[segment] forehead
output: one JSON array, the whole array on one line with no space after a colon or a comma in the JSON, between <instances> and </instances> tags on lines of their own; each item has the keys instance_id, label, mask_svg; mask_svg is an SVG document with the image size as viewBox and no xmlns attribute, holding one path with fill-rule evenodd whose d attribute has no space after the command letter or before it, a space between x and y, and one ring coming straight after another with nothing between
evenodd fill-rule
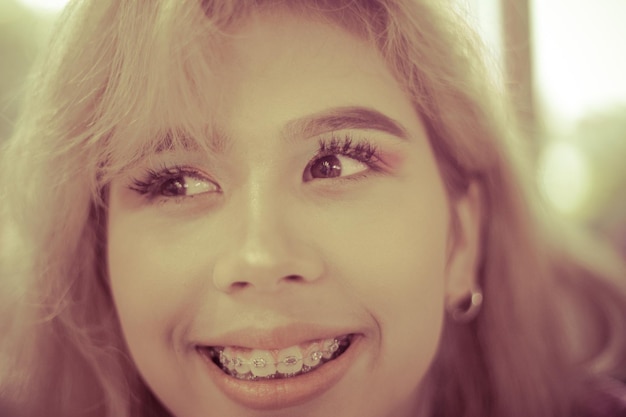
<instances>
[{"instance_id":1,"label":"forehead","mask_svg":"<svg viewBox=\"0 0 626 417\"><path fill-rule=\"evenodd\" d=\"M397 107L398 102L411 108L408 98L375 47L370 43L334 25L283 13L279 14L257 14L246 20L220 47L219 65L216 69L217 102L211 111L227 125L239 125L243 119L256 125L279 125L307 114L323 112L330 107L368 107L378 109Z\"/></svg>"},{"instance_id":2,"label":"forehead","mask_svg":"<svg viewBox=\"0 0 626 417\"><path fill-rule=\"evenodd\" d=\"M331 23L301 17L287 13L258 13L249 16L229 28L227 34L217 39L198 39L197 51L204 51L204 55L190 56L180 65L174 65L169 73L156 83L155 88L161 91L162 101L154 107L149 130L125 136L124 141L134 137L131 142L142 149L141 153L149 153L157 149L194 146L204 148L207 140L220 147L224 145L224 138L247 137L279 127L287 128L290 121L325 112L330 108L369 108L386 115L391 119L417 119L408 98L373 44ZM130 153L124 145L117 153L120 158Z\"/></svg>"},{"instance_id":3,"label":"forehead","mask_svg":"<svg viewBox=\"0 0 626 417\"><path fill-rule=\"evenodd\" d=\"M332 22L319 16L307 17L287 11L260 11L248 16L229 28L229 34L222 43L225 57L232 59L238 57L255 63L268 62L286 59L294 64L293 56L303 55L313 58L323 58L328 57L358 60L364 52L376 54L374 47L363 38L352 33ZM254 67L255 72L263 72L264 67ZM346 54L346 45L353 53Z\"/></svg>"}]
</instances>

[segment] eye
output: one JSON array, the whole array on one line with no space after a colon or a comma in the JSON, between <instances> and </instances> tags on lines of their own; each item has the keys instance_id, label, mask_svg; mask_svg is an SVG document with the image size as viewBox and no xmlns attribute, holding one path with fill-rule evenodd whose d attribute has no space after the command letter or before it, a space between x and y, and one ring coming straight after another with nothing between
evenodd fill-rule
<instances>
[{"instance_id":1,"label":"eye","mask_svg":"<svg viewBox=\"0 0 626 417\"><path fill-rule=\"evenodd\" d=\"M167 179L160 184L159 189L161 195L166 196L178 197L179 196L191 196L208 192L217 191L218 187L212 182L206 179L193 175L179 175L179 176Z\"/></svg>"},{"instance_id":2,"label":"eye","mask_svg":"<svg viewBox=\"0 0 626 417\"><path fill-rule=\"evenodd\" d=\"M304 179L307 180L331 178L354 175L368 170L369 169L368 165L364 163L343 155L336 155L332 154L316 158L310 162L305 170Z\"/></svg>"},{"instance_id":3,"label":"eye","mask_svg":"<svg viewBox=\"0 0 626 417\"><path fill-rule=\"evenodd\" d=\"M134 179L129 188L134 191L151 199L162 197L170 198L181 197L191 197L202 194L220 192L221 190L217 184L198 171L192 169L181 167L175 167L171 168L164 168L160 171L146 170L146 179Z\"/></svg>"},{"instance_id":4,"label":"eye","mask_svg":"<svg viewBox=\"0 0 626 417\"><path fill-rule=\"evenodd\" d=\"M341 138L334 136L319 141L319 149L316 156L308 163L303 174L303 180L306 181L343 177L351 177L360 174L365 174L371 171L380 171L380 159L377 149L367 139L361 139L355 143L351 136L347 135Z\"/></svg>"}]
</instances>

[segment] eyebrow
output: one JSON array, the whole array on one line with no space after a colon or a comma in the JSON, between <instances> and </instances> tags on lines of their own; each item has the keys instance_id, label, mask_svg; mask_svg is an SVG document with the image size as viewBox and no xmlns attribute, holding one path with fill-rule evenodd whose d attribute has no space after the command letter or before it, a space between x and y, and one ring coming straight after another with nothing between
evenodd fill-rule
<instances>
[{"instance_id":1,"label":"eyebrow","mask_svg":"<svg viewBox=\"0 0 626 417\"><path fill-rule=\"evenodd\" d=\"M338 107L325 110L321 112L288 121L281 131L281 136L290 141L303 138L307 139L325 133L342 130L356 129L367 130L376 130L390 134L406 141L409 137L407 130L400 123L378 111L371 108L358 106L350 106L348 107ZM213 130L209 138L209 147L217 153L222 153L228 145L229 137L218 130ZM156 153L166 152L174 149L171 130L161 138L156 149ZM187 151L195 151L199 149L193 139L182 134L182 147Z\"/></svg>"},{"instance_id":2,"label":"eyebrow","mask_svg":"<svg viewBox=\"0 0 626 417\"><path fill-rule=\"evenodd\" d=\"M324 133L340 130L355 129L372 130L376 130L391 134L403 140L407 140L409 136L406 129L398 122L378 111L367 107L351 106L349 107L340 107L334 108L301 118L289 121L283 130L283 135L290 140L293 138L309 138Z\"/></svg>"}]
</instances>

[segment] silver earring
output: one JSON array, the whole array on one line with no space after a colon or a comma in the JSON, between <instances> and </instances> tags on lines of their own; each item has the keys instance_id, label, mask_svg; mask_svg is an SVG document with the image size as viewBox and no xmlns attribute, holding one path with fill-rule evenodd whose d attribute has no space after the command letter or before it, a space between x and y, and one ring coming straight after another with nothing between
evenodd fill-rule
<instances>
[{"instance_id":1,"label":"silver earring","mask_svg":"<svg viewBox=\"0 0 626 417\"><path fill-rule=\"evenodd\" d=\"M461 323L466 323L472 321L478 314L481 308L483 301L483 294L479 289L471 291L468 297L464 298L461 302L450 307L449 312L454 320Z\"/></svg>"}]
</instances>

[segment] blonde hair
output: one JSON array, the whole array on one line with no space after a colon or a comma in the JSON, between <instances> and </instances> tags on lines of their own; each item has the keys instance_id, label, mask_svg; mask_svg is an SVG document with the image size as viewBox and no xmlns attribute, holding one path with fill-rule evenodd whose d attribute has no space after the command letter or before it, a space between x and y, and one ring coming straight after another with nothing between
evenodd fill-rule
<instances>
[{"instance_id":1,"label":"blonde hair","mask_svg":"<svg viewBox=\"0 0 626 417\"><path fill-rule=\"evenodd\" d=\"M18 403L33 403L32 414L112 417L166 414L140 379L126 351L107 284L105 240L107 182L123 168L160 146L177 146L205 135L207 116L197 109L208 109L210 89L206 83L220 59L210 45L230 36L229 32L242 19L256 11L284 10L345 28L376 47L414 103L416 114L425 124L451 199L463 194L472 181L482 186L484 203L483 258L479 277L486 301L476 321L461 325L447 318L438 355L428 375L436 389L426 394L437 416L508 417L565 415L575 408L589 376L602 373L625 376L626 342L623 332L626 303L621 265L603 250L563 233L548 212L533 203L532 184L523 160L526 145L520 141L497 86L490 84L479 41L442 0L245 0L75 1L63 14L48 53L40 63L13 138L4 145L0 161L3 239L1 248L0 387L4 396Z\"/></svg>"}]
</instances>

